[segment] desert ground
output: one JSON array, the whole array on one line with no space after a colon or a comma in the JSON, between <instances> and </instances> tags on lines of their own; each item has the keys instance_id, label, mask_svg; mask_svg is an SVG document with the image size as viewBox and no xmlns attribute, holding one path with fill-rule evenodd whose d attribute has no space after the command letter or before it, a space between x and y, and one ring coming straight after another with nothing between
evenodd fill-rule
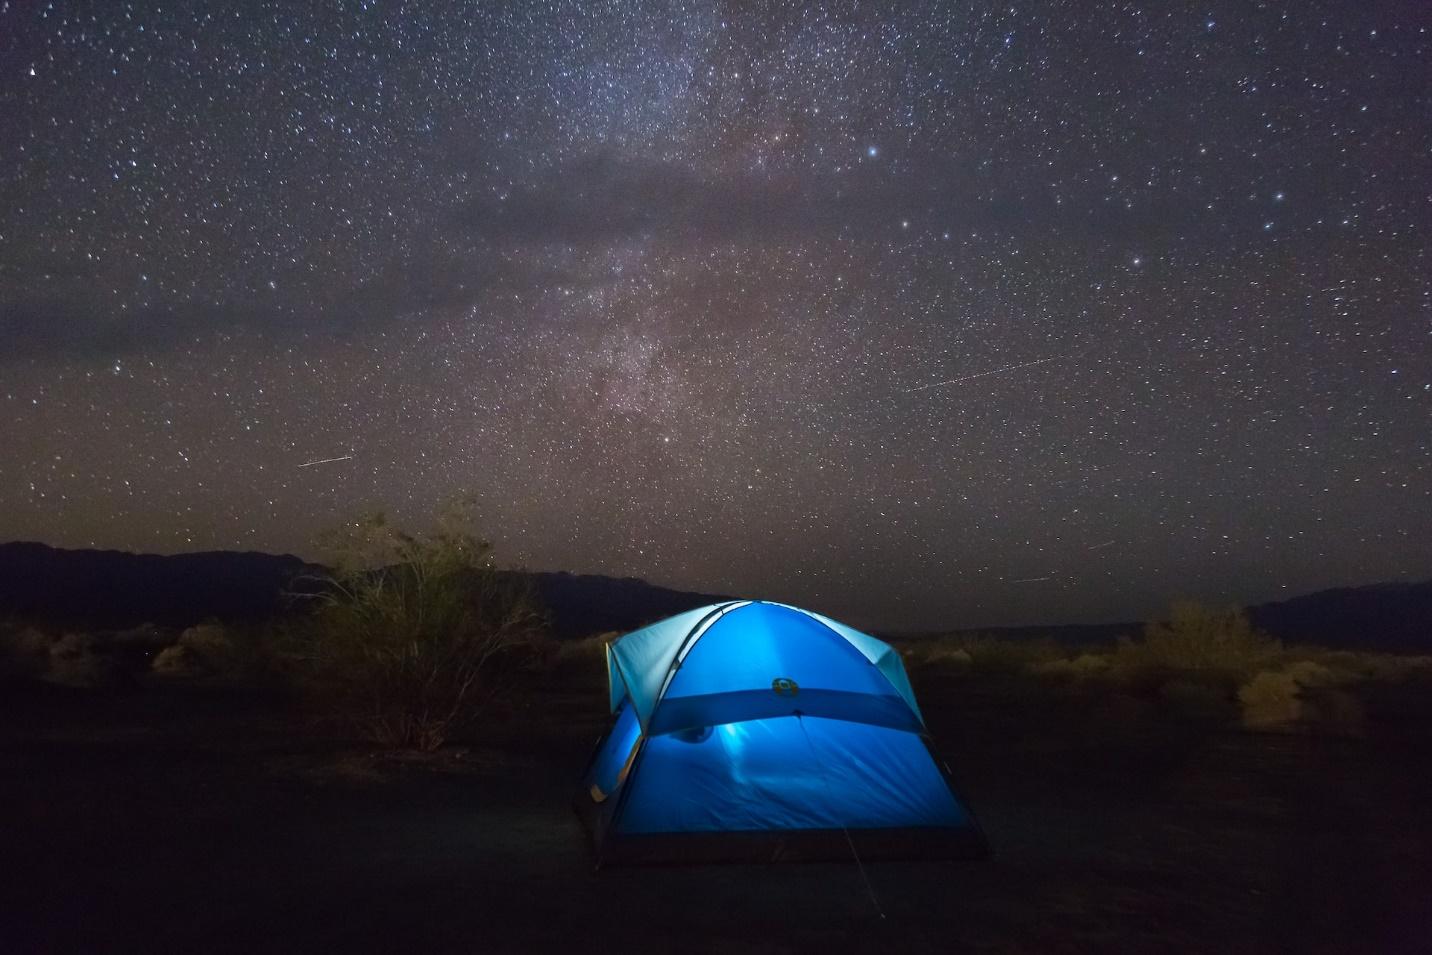
<instances>
[{"instance_id":1,"label":"desert ground","mask_svg":"<svg viewBox=\"0 0 1432 955\"><path fill-rule=\"evenodd\" d=\"M911 668L930 729L994 846L990 861L867 865L839 864L594 869L585 837L568 805L577 779L606 718L600 658L580 654L492 712L484 724L434 755L389 755L321 727L280 692L151 675L123 688L81 688L34 682L6 687L0 754L5 820L0 842L9 884L0 905L5 951L428 951L942 952L1181 951L1417 952L1432 949L1432 780L1432 705L1420 676L1362 686L1354 712L1256 731L1207 707L1041 679L1007 666L972 666L963 655Z\"/></svg>"}]
</instances>

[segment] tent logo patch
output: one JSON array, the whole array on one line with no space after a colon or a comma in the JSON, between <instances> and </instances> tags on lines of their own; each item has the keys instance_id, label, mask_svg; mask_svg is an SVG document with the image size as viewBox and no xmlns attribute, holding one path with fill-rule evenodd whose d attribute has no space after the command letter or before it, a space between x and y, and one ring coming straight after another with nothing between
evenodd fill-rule
<instances>
[{"instance_id":1,"label":"tent logo patch","mask_svg":"<svg viewBox=\"0 0 1432 955\"><path fill-rule=\"evenodd\" d=\"M772 688L775 693L780 696L789 696L793 697L797 695L799 688L797 683L792 679L784 677L778 677L772 680Z\"/></svg>"}]
</instances>

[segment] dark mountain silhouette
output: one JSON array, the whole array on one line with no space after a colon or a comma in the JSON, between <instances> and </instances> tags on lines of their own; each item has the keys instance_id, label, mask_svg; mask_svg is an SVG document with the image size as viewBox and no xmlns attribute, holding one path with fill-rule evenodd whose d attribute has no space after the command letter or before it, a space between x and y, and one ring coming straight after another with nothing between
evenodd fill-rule
<instances>
[{"instance_id":1,"label":"dark mountain silhouette","mask_svg":"<svg viewBox=\"0 0 1432 955\"><path fill-rule=\"evenodd\" d=\"M52 628L122 629L147 623L180 628L211 618L234 622L252 622L276 615L288 606L283 594L304 585L294 579L324 570L297 557L250 552L211 552L163 556L113 551L60 549L37 543L0 544L0 615L30 620ZM1432 652L1432 581L1332 589L1248 608L1254 625L1286 641L1353 649ZM725 597L673 590L635 579L553 572L509 571L531 577L550 611L557 636L568 638L606 631L623 631ZM1141 631L1139 623L984 629L980 631L1010 637L1051 637L1068 643L1094 643Z\"/></svg>"},{"instance_id":2,"label":"dark mountain silhouette","mask_svg":"<svg viewBox=\"0 0 1432 955\"><path fill-rule=\"evenodd\" d=\"M551 612L554 632L561 638L570 638L610 631L626 631L696 607L729 599L725 596L672 590L632 577L618 578L596 575L581 575L562 572L531 573L543 602Z\"/></svg>"},{"instance_id":3,"label":"dark mountain silhouette","mask_svg":"<svg viewBox=\"0 0 1432 955\"><path fill-rule=\"evenodd\" d=\"M1432 580L1419 582L1396 582L1325 590L1279 602L1261 604L1249 608L1249 616L1255 626L1285 640L1350 649L1432 653Z\"/></svg>"},{"instance_id":4,"label":"dark mountain silhouette","mask_svg":"<svg viewBox=\"0 0 1432 955\"><path fill-rule=\"evenodd\" d=\"M268 618L283 609L283 593L293 578L316 569L295 556L249 552L206 552L167 556L106 550L67 550L30 542L0 544L0 613L54 627L100 629L123 629L147 622L166 627L185 627L209 618L245 622Z\"/></svg>"},{"instance_id":5,"label":"dark mountain silhouette","mask_svg":"<svg viewBox=\"0 0 1432 955\"><path fill-rule=\"evenodd\" d=\"M29 542L0 544L0 616L15 617L50 627L119 630L149 622L164 627L186 627L212 617L229 622L251 622L273 617L289 605L284 593L313 589L302 577L322 573L325 569L292 556L249 552L208 552L165 556L105 550L67 550ZM563 638L612 630L626 630L723 597L670 590L635 579L558 573L530 573L545 604L552 612L554 631Z\"/></svg>"},{"instance_id":6,"label":"dark mountain silhouette","mask_svg":"<svg viewBox=\"0 0 1432 955\"><path fill-rule=\"evenodd\" d=\"M1254 627L1289 643L1318 645L1336 649L1432 653L1432 580L1420 582L1395 582L1324 590L1282 601L1258 604L1245 608ZM1027 626L937 632L907 636L936 636L942 633L983 634L1012 639L1050 638L1069 645L1105 644L1124 636L1137 637L1145 624L1136 621L1119 623Z\"/></svg>"}]
</instances>

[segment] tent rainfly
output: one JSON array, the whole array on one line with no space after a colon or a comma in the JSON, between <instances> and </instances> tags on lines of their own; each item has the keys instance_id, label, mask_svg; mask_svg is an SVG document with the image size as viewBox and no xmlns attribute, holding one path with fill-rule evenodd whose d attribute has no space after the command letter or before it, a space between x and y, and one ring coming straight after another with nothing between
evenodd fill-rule
<instances>
[{"instance_id":1,"label":"tent rainfly","mask_svg":"<svg viewBox=\"0 0 1432 955\"><path fill-rule=\"evenodd\" d=\"M598 863L877 858L979 858L988 853L984 836L929 747L927 732L899 654L886 643L812 612L770 602L735 601L698 608L630 633L606 647L612 724L593 754L575 804L596 848Z\"/></svg>"}]
</instances>

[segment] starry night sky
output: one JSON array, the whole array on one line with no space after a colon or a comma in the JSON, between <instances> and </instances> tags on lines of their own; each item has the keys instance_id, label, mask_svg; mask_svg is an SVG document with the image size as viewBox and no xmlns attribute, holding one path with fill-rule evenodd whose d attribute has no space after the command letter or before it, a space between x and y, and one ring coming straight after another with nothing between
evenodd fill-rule
<instances>
[{"instance_id":1,"label":"starry night sky","mask_svg":"<svg viewBox=\"0 0 1432 955\"><path fill-rule=\"evenodd\" d=\"M315 556L314 533L374 507L419 526L448 498L474 493L501 561L794 602L873 627L963 626L1144 617L1178 594L1228 602L1274 599L1326 586L1432 576L1432 10L1424 2L743 4L682 3L44 3L0 1L0 538L164 552L242 547Z\"/></svg>"}]
</instances>

